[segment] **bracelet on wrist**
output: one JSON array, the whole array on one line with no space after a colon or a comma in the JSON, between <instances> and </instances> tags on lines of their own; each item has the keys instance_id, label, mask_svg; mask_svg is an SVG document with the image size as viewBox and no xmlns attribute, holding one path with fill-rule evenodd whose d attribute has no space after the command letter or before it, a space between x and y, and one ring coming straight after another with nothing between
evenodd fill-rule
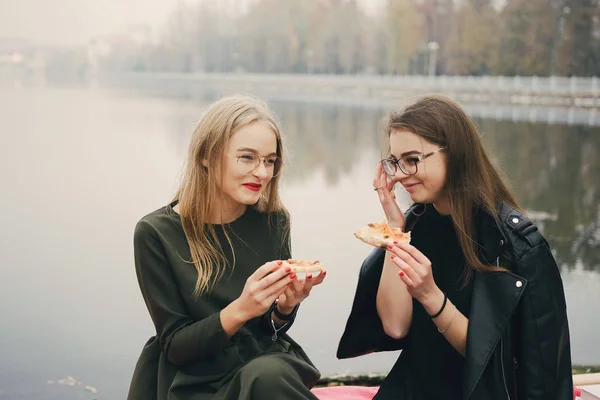
<instances>
[{"instance_id":1,"label":"bracelet on wrist","mask_svg":"<svg viewBox=\"0 0 600 400\"><path fill-rule=\"evenodd\" d=\"M438 327L438 332L443 334L447 332L451 326L456 316L457 312L458 311L456 306L454 304L454 312L452 317L450 321L445 328L441 330Z\"/></svg>"},{"instance_id":2,"label":"bracelet on wrist","mask_svg":"<svg viewBox=\"0 0 600 400\"><path fill-rule=\"evenodd\" d=\"M443 303L441 307L438 312L433 315L430 315L431 318L434 319L441 315L441 314L444 310L446 306L448 298L445 292L441 292L444 294L444 298Z\"/></svg>"},{"instance_id":3,"label":"bracelet on wrist","mask_svg":"<svg viewBox=\"0 0 600 400\"><path fill-rule=\"evenodd\" d=\"M273 319L272 315L271 314L270 320L270 324L273 330L273 335L272 333L271 339L273 342L277 341L278 337L278 333L283 329L290 323L289 321L285 321L283 325L281 327L277 328Z\"/></svg>"}]
</instances>

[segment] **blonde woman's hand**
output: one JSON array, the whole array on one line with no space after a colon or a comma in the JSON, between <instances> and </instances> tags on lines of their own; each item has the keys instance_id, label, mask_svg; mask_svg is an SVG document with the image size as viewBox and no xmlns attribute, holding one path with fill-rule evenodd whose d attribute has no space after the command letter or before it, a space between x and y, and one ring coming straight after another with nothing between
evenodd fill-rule
<instances>
[{"instance_id":1,"label":"blonde woman's hand","mask_svg":"<svg viewBox=\"0 0 600 400\"><path fill-rule=\"evenodd\" d=\"M278 305L279 312L285 315L290 315L293 311L294 307L300 303L309 296L313 287L322 283L326 275L326 271L324 270L316 276L308 272L305 277L301 279L297 277L289 284L284 293L279 296Z\"/></svg>"},{"instance_id":2,"label":"blonde woman's hand","mask_svg":"<svg viewBox=\"0 0 600 400\"><path fill-rule=\"evenodd\" d=\"M373 183L373 187L376 192L377 193L389 226L403 229L405 224L405 218L404 214L396 202L396 197L393 190L395 183L389 180L387 175L383 169L381 161L380 161L377 166L376 174Z\"/></svg>"},{"instance_id":3,"label":"blonde woman's hand","mask_svg":"<svg viewBox=\"0 0 600 400\"><path fill-rule=\"evenodd\" d=\"M246 321L264 314L271 306L275 300L281 296L286 290L291 282L297 277L294 273L290 274L291 269L284 261L279 260L268 262L260 267L247 279L241 295L237 300L237 310Z\"/></svg>"}]
</instances>

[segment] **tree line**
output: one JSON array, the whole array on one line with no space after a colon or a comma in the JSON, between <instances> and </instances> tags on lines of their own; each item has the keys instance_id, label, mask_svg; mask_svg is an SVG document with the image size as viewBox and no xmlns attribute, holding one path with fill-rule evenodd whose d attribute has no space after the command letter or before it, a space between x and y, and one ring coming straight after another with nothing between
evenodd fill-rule
<instances>
[{"instance_id":1,"label":"tree line","mask_svg":"<svg viewBox=\"0 0 600 400\"><path fill-rule=\"evenodd\" d=\"M224 13L215 3L181 4L171 14L158 40L139 43L123 42L113 45L111 53L101 60L103 69L116 70L196 72L306 73L325 74L414 74L584 76L600 75L600 0L507 0L501 8L490 0L389 0L378 15L366 14L357 0L254 0L243 14Z\"/></svg>"}]
</instances>

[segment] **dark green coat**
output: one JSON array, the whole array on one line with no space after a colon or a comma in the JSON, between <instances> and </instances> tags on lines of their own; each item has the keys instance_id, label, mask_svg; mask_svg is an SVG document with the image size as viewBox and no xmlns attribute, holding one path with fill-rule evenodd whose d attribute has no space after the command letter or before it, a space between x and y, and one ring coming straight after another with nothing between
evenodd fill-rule
<instances>
[{"instance_id":1,"label":"dark green coat","mask_svg":"<svg viewBox=\"0 0 600 400\"><path fill-rule=\"evenodd\" d=\"M301 347L284 332L275 343L270 339L273 333L268 315L248 321L231 339L226 335L220 321L220 311L240 296L247 278L259 267L268 261L290 258L289 243L282 246L280 229L283 213L269 216L250 206L242 217L225 226L215 226L223 249L230 266L234 257L222 231L227 230L235 251L235 267L228 266L225 273L210 293L197 297L193 294L197 277L179 215L173 209L174 203L143 217L136 226L134 237L135 266L140 288L157 332L145 345L135 368L128 397L129 400L174 400L237 399L257 397L259 386L253 384L260 375L259 368L242 368L260 362L263 370L273 364L273 371L288 370L297 392L302 392L299 398L314 398L307 389L314 386L320 375Z\"/></svg>"}]
</instances>

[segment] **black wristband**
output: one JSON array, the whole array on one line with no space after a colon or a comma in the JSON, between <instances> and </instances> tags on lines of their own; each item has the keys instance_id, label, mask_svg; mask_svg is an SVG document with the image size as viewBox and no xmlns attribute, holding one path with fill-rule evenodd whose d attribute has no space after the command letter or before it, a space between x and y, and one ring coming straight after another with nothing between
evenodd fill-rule
<instances>
[{"instance_id":1,"label":"black wristband","mask_svg":"<svg viewBox=\"0 0 600 400\"><path fill-rule=\"evenodd\" d=\"M442 305L440 309L436 314L432 315L429 316L433 319L434 319L438 317L444 310L446 306L447 302L447 296L445 292L443 292L444 296L443 304Z\"/></svg>"},{"instance_id":2,"label":"black wristband","mask_svg":"<svg viewBox=\"0 0 600 400\"><path fill-rule=\"evenodd\" d=\"M299 307L299 303L295 306L290 314L283 314L279 311L277 306L277 302L275 302L273 308L273 312L277 318L283 321L288 321L293 319L296 315L297 311Z\"/></svg>"}]
</instances>

